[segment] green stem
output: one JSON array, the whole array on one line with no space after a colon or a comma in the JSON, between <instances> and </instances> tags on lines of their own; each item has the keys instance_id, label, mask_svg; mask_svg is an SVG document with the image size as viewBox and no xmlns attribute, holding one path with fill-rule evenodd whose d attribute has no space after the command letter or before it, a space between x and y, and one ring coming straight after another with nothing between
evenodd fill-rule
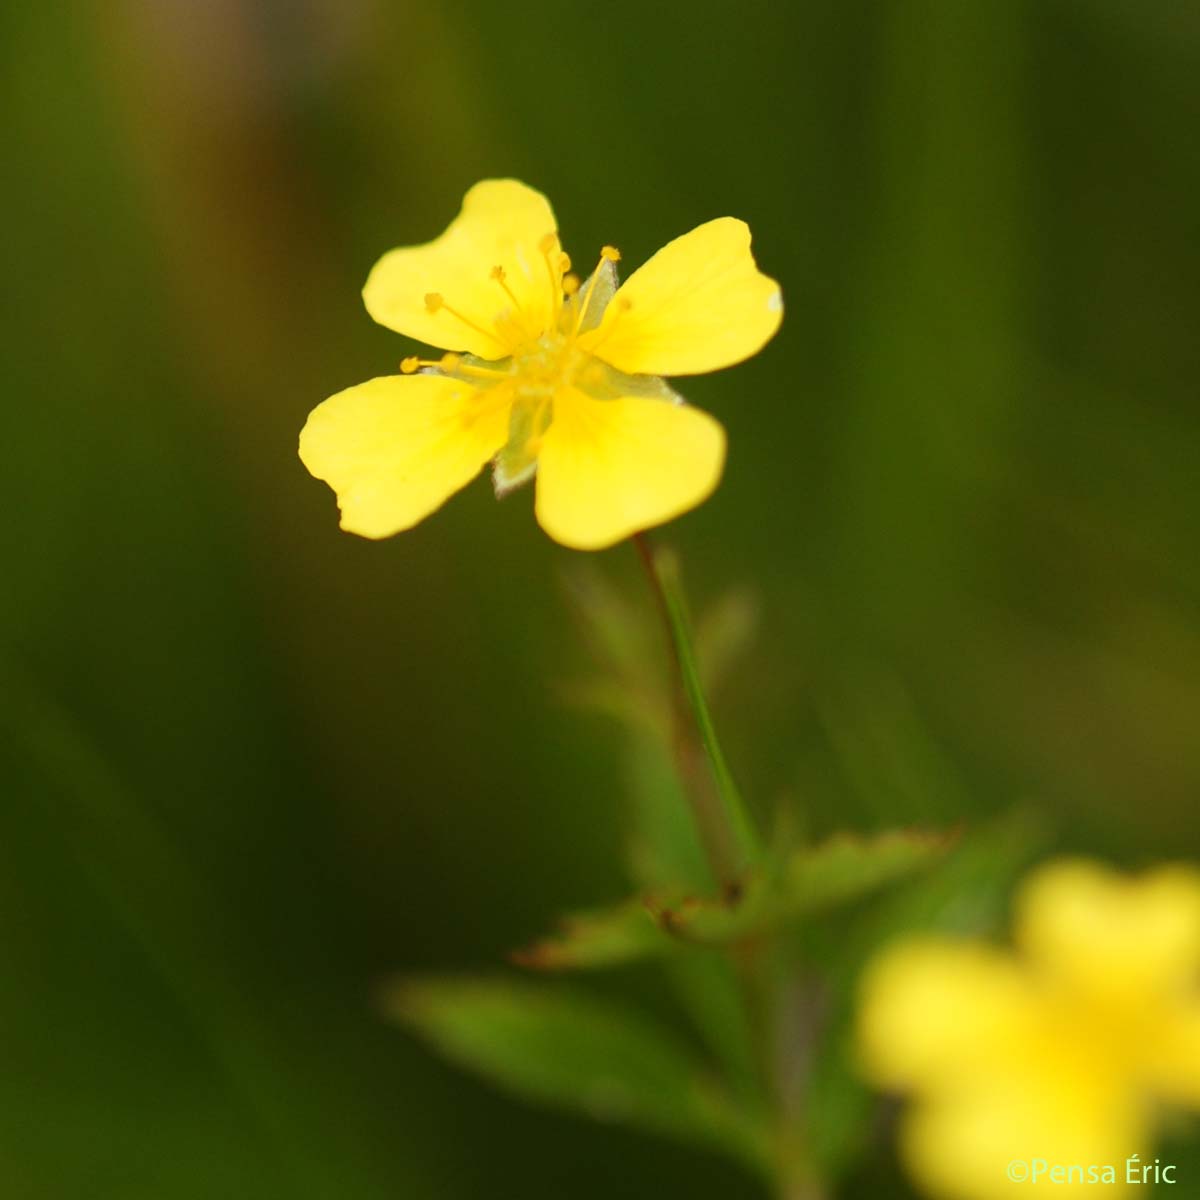
<instances>
[{"instance_id":1,"label":"green stem","mask_svg":"<svg viewBox=\"0 0 1200 1200\"><path fill-rule=\"evenodd\" d=\"M757 833L723 754L703 690L691 632L677 558L672 552L653 546L644 531L632 538L654 592L663 618L676 669L682 721L689 711L708 769L695 771L689 746L682 730L677 731L677 751L700 834L716 877L728 889L735 888L745 870L758 857L759 845Z\"/></svg>"},{"instance_id":2,"label":"green stem","mask_svg":"<svg viewBox=\"0 0 1200 1200\"><path fill-rule=\"evenodd\" d=\"M653 545L644 531L632 538L651 585L666 629L676 671L676 717L675 750L681 776L714 875L730 894L736 894L748 867L759 858L759 838L722 751L702 685L677 557L670 551ZM824 1192L812 1168L801 1134L791 1126L779 1025L779 982L772 946L753 939L730 947L731 959L739 981L745 1020L756 1047L762 1095L777 1114L779 1141L772 1183L779 1200L823 1200Z\"/></svg>"}]
</instances>

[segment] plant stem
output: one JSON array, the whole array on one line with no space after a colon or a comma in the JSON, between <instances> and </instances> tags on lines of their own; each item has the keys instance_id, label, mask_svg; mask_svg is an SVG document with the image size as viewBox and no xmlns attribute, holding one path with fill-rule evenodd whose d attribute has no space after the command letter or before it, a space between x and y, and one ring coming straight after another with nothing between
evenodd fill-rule
<instances>
[{"instance_id":1,"label":"plant stem","mask_svg":"<svg viewBox=\"0 0 1200 1200\"><path fill-rule=\"evenodd\" d=\"M632 538L653 590L663 620L675 668L675 755L712 872L729 895L736 895L746 871L759 857L759 838L722 752L702 685L689 619L678 559L672 551L655 546L644 531ZM810 1165L801 1136L791 1129L779 1024L779 982L771 946L753 938L730 946L731 960L737 976L748 1030L756 1043L760 1080L765 1100L778 1113L780 1139L773 1183L778 1200L823 1200L823 1190Z\"/></svg>"},{"instance_id":2,"label":"plant stem","mask_svg":"<svg viewBox=\"0 0 1200 1200\"><path fill-rule=\"evenodd\" d=\"M715 876L727 890L736 888L745 870L758 857L758 836L722 752L703 690L692 637L678 561L673 552L653 546L644 531L632 538L655 595L667 634L676 671L676 752L702 840ZM696 769L694 749L697 738L708 769ZM689 736L688 715L696 737Z\"/></svg>"}]
</instances>

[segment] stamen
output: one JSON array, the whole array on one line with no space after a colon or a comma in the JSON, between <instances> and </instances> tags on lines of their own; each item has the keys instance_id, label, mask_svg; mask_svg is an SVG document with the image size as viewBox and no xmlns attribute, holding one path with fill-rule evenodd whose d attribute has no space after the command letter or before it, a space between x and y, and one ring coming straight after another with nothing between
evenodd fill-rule
<instances>
[{"instance_id":1,"label":"stamen","mask_svg":"<svg viewBox=\"0 0 1200 1200\"><path fill-rule=\"evenodd\" d=\"M480 334L494 341L499 340L495 332L488 331L446 303L440 293L432 292L424 295L424 303L427 311L432 315L444 310Z\"/></svg>"},{"instance_id":2,"label":"stamen","mask_svg":"<svg viewBox=\"0 0 1200 1200\"><path fill-rule=\"evenodd\" d=\"M438 365L443 373L462 377L486 379L494 381L507 377L511 372L499 370L495 370L471 364L464 363L460 354L449 352L443 356Z\"/></svg>"},{"instance_id":3,"label":"stamen","mask_svg":"<svg viewBox=\"0 0 1200 1200\"><path fill-rule=\"evenodd\" d=\"M578 292L581 282L578 276L574 272L564 276L562 283L562 290L568 297L573 296Z\"/></svg>"},{"instance_id":4,"label":"stamen","mask_svg":"<svg viewBox=\"0 0 1200 1200\"><path fill-rule=\"evenodd\" d=\"M427 373L432 372L439 372L445 370L446 356L439 360L430 360L422 359L416 356L409 356L402 360L400 366L401 374L410 375L423 371Z\"/></svg>"},{"instance_id":5,"label":"stamen","mask_svg":"<svg viewBox=\"0 0 1200 1200\"><path fill-rule=\"evenodd\" d=\"M550 305L551 323L555 321L562 305L561 275L569 268L569 258L560 252L558 258L559 265L557 271L551 256L556 249L558 240L555 231L545 235L539 242L539 248L545 264L549 281L551 306Z\"/></svg>"},{"instance_id":6,"label":"stamen","mask_svg":"<svg viewBox=\"0 0 1200 1200\"><path fill-rule=\"evenodd\" d=\"M489 276L499 284L511 302L515 312L523 315L520 304L507 282L507 274L502 265L493 266Z\"/></svg>"},{"instance_id":7,"label":"stamen","mask_svg":"<svg viewBox=\"0 0 1200 1200\"><path fill-rule=\"evenodd\" d=\"M414 356L405 357L400 364L401 374L412 375L421 371L443 375L485 379L494 382L508 377L512 373L504 370L494 370L462 362L462 355L452 352L447 352L438 360L427 360Z\"/></svg>"},{"instance_id":8,"label":"stamen","mask_svg":"<svg viewBox=\"0 0 1200 1200\"><path fill-rule=\"evenodd\" d=\"M619 250L610 245L603 245L600 254L600 261L590 277L587 291L579 305L571 336L572 340L577 336L590 303L591 298L596 286L600 270L605 262L617 263L621 257Z\"/></svg>"}]
</instances>

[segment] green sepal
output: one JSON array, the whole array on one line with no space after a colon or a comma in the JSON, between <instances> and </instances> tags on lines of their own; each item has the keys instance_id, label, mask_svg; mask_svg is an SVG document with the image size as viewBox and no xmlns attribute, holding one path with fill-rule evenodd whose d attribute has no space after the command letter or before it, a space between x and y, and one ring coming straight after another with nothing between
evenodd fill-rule
<instances>
[{"instance_id":1,"label":"green sepal","mask_svg":"<svg viewBox=\"0 0 1200 1200\"><path fill-rule=\"evenodd\" d=\"M583 281L568 307L567 315L572 322L578 321L578 334L586 333L598 327L608 306L619 287L619 278L615 262L603 257L593 274ZM579 310L586 299L587 307L580 317Z\"/></svg>"}]
</instances>

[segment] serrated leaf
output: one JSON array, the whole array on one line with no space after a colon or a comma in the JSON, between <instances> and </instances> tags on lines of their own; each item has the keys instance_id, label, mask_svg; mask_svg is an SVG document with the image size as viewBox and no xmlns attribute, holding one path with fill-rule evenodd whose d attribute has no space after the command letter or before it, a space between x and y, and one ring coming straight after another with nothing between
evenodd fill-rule
<instances>
[{"instance_id":1,"label":"serrated leaf","mask_svg":"<svg viewBox=\"0 0 1200 1200\"><path fill-rule=\"evenodd\" d=\"M679 1139L711 1145L761 1169L766 1160L766 1137L744 1107L735 1105L694 1055L667 1031L587 995L502 979L425 978L400 982L384 998L385 1011L415 1031L448 1058L524 1099L580 1112L596 1120L625 1124Z\"/></svg>"},{"instance_id":2,"label":"serrated leaf","mask_svg":"<svg viewBox=\"0 0 1200 1200\"><path fill-rule=\"evenodd\" d=\"M1042 843L1045 833L1035 815L1016 813L971 832L918 878L833 930L820 930L827 1005L803 1104L810 1148L826 1177L836 1179L856 1161L859 1151L871 1135L871 1124L876 1102L857 1065L854 1032L858 982L863 966L883 943L912 932L934 929L970 935L992 928L1000 918L1013 881Z\"/></svg>"},{"instance_id":3,"label":"serrated leaf","mask_svg":"<svg viewBox=\"0 0 1200 1200\"><path fill-rule=\"evenodd\" d=\"M829 839L817 847L796 853L789 864L786 905L796 912L808 912L857 899L940 859L959 839L958 831L938 832L911 830L895 830L869 837L842 834Z\"/></svg>"},{"instance_id":4,"label":"serrated leaf","mask_svg":"<svg viewBox=\"0 0 1200 1200\"><path fill-rule=\"evenodd\" d=\"M593 968L618 965L668 952L677 941L716 945L753 935L819 911L854 901L939 859L957 840L954 834L896 831L867 838L841 834L815 847L795 851L760 874L749 877L736 896L715 899L660 892L604 910L595 910L565 918L558 932L513 955L518 964L543 969Z\"/></svg>"},{"instance_id":5,"label":"serrated leaf","mask_svg":"<svg viewBox=\"0 0 1200 1200\"><path fill-rule=\"evenodd\" d=\"M513 953L510 958L519 965L541 970L551 970L613 966L677 948L642 901L634 900L609 908L569 914L561 919L557 932Z\"/></svg>"},{"instance_id":6,"label":"serrated leaf","mask_svg":"<svg viewBox=\"0 0 1200 1200\"><path fill-rule=\"evenodd\" d=\"M762 933L772 927L861 898L908 875L942 856L955 840L955 835L905 831L894 831L868 838L840 834L815 847L794 851L776 871L749 878L738 896L717 900L691 898L676 906L667 905L655 911L661 925L675 936L704 943L720 943Z\"/></svg>"}]
</instances>

